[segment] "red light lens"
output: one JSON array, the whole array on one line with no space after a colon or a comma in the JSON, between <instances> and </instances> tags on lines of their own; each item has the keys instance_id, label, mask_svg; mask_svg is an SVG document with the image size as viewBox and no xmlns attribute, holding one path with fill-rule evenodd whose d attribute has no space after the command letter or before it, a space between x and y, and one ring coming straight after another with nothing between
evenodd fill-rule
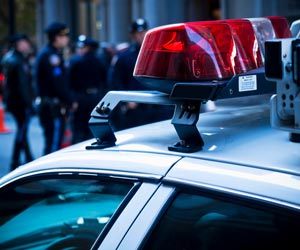
<instances>
[{"instance_id":1,"label":"red light lens","mask_svg":"<svg viewBox=\"0 0 300 250\"><path fill-rule=\"evenodd\" d=\"M270 40L276 38L276 35L274 29L270 20L266 18L249 18L248 20L250 21L252 25L258 42L258 46L260 50L263 61L264 61L265 51L264 44L266 40Z\"/></svg>"},{"instance_id":2,"label":"red light lens","mask_svg":"<svg viewBox=\"0 0 300 250\"><path fill-rule=\"evenodd\" d=\"M160 79L176 81L206 81L221 80L230 78L236 74L242 73L262 66L262 60L253 28L250 22L246 20L235 20L203 22L193 22L160 27L152 30L147 33L138 58L134 72L134 76L138 78L143 82L150 82L142 78Z\"/></svg>"},{"instance_id":3,"label":"red light lens","mask_svg":"<svg viewBox=\"0 0 300 250\"><path fill-rule=\"evenodd\" d=\"M224 20L231 28L234 37L238 48L240 61L245 64L245 68L244 72L248 71L252 69L259 68L263 66L263 61L260 49L258 45L258 42L251 23L249 20L243 19L236 19L232 20Z\"/></svg>"},{"instance_id":4,"label":"red light lens","mask_svg":"<svg viewBox=\"0 0 300 250\"><path fill-rule=\"evenodd\" d=\"M292 37L292 33L291 33L289 25L287 20L285 17L277 16L269 16L265 17L268 18L270 20L275 31L276 37L279 38L290 38Z\"/></svg>"},{"instance_id":5,"label":"red light lens","mask_svg":"<svg viewBox=\"0 0 300 250\"><path fill-rule=\"evenodd\" d=\"M220 54L227 70L230 71L232 76L244 72L248 71L253 67L248 59L240 42L238 37L233 33L232 29L228 23L220 21L221 22L201 22L201 26L207 27L211 32L215 40Z\"/></svg>"},{"instance_id":6,"label":"red light lens","mask_svg":"<svg viewBox=\"0 0 300 250\"><path fill-rule=\"evenodd\" d=\"M134 76L157 77L155 78L172 79L178 81L188 81L211 80L228 78L232 76L231 69L225 65L217 44L209 28L201 26L196 23L187 23L185 24L179 24L170 26L166 26L155 29L147 33L138 58L134 72Z\"/></svg>"},{"instance_id":7,"label":"red light lens","mask_svg":"<svg viewBox=\"0 0 300 250\"><path fill-rule=\"evenodd\" d=\"M251 70L263 67L264 61L264 41L287 35L287 24L284 18L271 17L269 18L260 18L238 19L214 21L194 22L183 23L159 27L148 31L145 38L134 69L134 76L143 83L157 90L166 92L170 92L174 84L178 82L204 82L224 80L231 78L235 75L247 72ZM281 33L274 31L279 29L283 29Z\"/></svg>"}]
</instances>

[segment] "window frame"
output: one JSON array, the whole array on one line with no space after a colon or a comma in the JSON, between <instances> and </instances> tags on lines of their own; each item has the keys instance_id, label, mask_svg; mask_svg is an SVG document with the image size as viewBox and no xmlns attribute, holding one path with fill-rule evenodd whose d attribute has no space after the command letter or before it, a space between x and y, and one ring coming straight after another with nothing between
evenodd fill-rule
<instances>
[{"instance_id":1,"label":"window frame","mask_svg":"<svg viewBox=\"0 0 300 250\"><path fill-rule=\"evenodd\" d=\"M27 183L32 183L37 181L46 180L50 180L67 179L74 180L78 179L83 180L99 180L107 183L112 180L115 183L122 183L131 184L131 187L106 224L95 240L94 244L98 243L99 239L103 239L122 212L135 194L142 185L142 179L134 178L130 178L127 176L118 175L116 172L114 175L108 175L100 171L99 173L95 172L91 173L90 171L69 171L61 171L53 170L49 172L37 173L30 174L14 180L1 187L0 192L0 196L5 196L7 190L12 190Z\"/></svg>"},{"instance_id":2,"label":"window frame","mask_svg":"<svg viewBox=\"0 0 300 250\"><path fill-rule=\"evenodd\" d=\"M234 190L221 190L216 185L215 189L211 187L188 185L185 183L179 183L167 181L168 182L163 181L159 188L145 207L131 227L117 249L143 249L150 236L167 211L171 203L172 203L179 193L184 192L195 194L243 206L249 208L257 209L269 213L281 214L290 217L300 217L300 210L279 204L270 202L263 197L257 196L253 197L251 194L244 192L237 192ZM162 195L161 193L163 189L169 190L169 194L162 199ZM146 229L140 230L141 224ZM148 225L144 223L148 221ZM148 218L151 217L151 220Z\"/></svg>"}]
</instances>

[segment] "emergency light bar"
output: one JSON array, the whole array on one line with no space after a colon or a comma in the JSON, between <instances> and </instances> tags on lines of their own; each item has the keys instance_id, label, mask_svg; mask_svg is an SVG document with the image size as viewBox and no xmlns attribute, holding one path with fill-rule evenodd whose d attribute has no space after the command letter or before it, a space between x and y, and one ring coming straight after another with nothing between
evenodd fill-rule
<instances>
[{"instance_id":1,"label":"emergency light bar","mask_svg":"<svg viewBox=\"0 0 300 250\"><path fill-rule=\"evenodd\" d=\"M268 17L264 18L256 18L224 20L181 23L159 27L148 31L146 35L134 69L134 76L142 83L153 89L168 93L171 93L173 87L176 82L216 82L229 79L235 75L247 72L251 70L263 67L264 57L264 42L269 39L273 39L279 36L287 35L287 32L279 33L274 31L275 26L277 30L283 26L286 31L286 20L281 17Z\"/></svg>"},{"instance_id":2,"label":"emergency light bar","mask_svg":"<svg viewBox=\"0 0 300 250\"><path fill-rule=\"evenodd\" d=\"M212 21L192 22L163 26L148 31L143 42L134 70L134 76L142 83L155 90L155 92L148 91L119 91L109 92L99 103L92 112L89 124L96 141L88 149L109 147L115 144L116 138L109 122L109 116L119 102L137 102L153 104L174 105L175 109L172 122L180 139L179 143L169 146L169 150L189 153L201 150L204 144L196 125L198 120L201 104L211 100L222 99L270 93L275 93L276 83L266 80L264 68L265 44L266 40L289 35L285 18L279 17L267 17L263 18L235 19Z\"/></svg>"}]
</instances>

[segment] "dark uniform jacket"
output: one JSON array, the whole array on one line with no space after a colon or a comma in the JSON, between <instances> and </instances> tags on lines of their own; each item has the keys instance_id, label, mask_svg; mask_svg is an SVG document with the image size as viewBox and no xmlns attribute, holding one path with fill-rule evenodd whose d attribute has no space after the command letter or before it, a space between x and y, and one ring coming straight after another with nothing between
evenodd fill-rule
<instances>
[{"instance_id":1,"label":"dark uniform jacket","mask_svg":"<svg viewBox=\"0 0 300 250\"><path fill-rule=\"evenodd\" d=\"M136 61L139 53L140 47L136 44L132 44L129 48L124 51L120 52L113 60L110 70L108 78L108 82L111 89L116 90L142 90L149 89L145 87L133 77L133 72Z\"/></svg>"},{"instance_id":2,"label":"dark uniform jacket","mask_svg":"<svg viewBox=\"0 0 300 250\"><path fill-rule=\"evenodd\" d=\"M71 89L75 98L79 102L79 106L85 105L89 107L92 106L92 110L105 94L107 90L106 83L106 70L101 60L95 53L92 51L82 56L76 55L72 57L69 64L68 77L70 89Z\"/></svg>"},{"instance_id":3,"label":"dark uniform jacket","mask_svg":"<svg viewBox=\"0 0 300 250\"><path fill-rule=\"evenodd\" d=\"M50 45L48 45L40 51L37 57L36 62L35 75L37 89L37 93L42 99L46 99L52 100L57 99L60 103L65 104L72 104L72 96L68 90L68 84L66 75L66 71L63 57L60 51Z\"/></svg>"},{"instance_id":4,"label":"dark uniform jacket","mask_svg":"<svg viewBox=\"0 0 300 250\"><path fill-rule=\"evenodd\" d=\"M89 118L92 111L106 93L106 70L101 60L97 56L94 51L92 51L82 56L76 55L71 58L69 66L69 72L68 74L69 78L70 88L78 104L78 108L73 114L73 129L74 133L73 140L73 144L83 140L88 139L92 137L88 124Z\"/></svg>"},{"instance_id":5,"label":"dark uniform jacket","mask_svg":"<svg viewBox=\"0 0 300 250\"><path fill-rule=\"evenodd\" d=\"M14 113L23 112L27 108L32 109L32 99L33 95L32 86L31 67L27 60L22 54L15 50L11 50L3 57L2 63L5 75L5 87L4 96L6 104L6 108L10 111Z\"/></svg>"}]
</instances>

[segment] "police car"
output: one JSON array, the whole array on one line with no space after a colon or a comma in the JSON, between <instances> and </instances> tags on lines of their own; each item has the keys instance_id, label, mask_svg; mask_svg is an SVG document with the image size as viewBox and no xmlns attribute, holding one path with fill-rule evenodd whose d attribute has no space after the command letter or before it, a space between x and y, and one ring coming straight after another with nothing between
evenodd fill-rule
<instances>
[{"instance_id":1,"label":"police car","mask_svg":"<svg viewBox=\"0 0 300 250\"><path fill-rule=\"evenodd\" d=\"M167 249L297 249L300 227L300 194L299 89L300 81L298 60L300 56L300 40L291 36L289 26L283 17L266 17L262 18L185 23L159 27L149 31L146 36L133 74L154 91L109 92L99 103L92 112L89 124L95 138L40 158L13 171L0 180L0 249ZM109 118L118 103L131 101L163 105L174 107L174 115L171 121L164 121L117 132L113 131ZM213 103L213 109L207 108L209 103Z\"/></svg>"}]
</instances>

